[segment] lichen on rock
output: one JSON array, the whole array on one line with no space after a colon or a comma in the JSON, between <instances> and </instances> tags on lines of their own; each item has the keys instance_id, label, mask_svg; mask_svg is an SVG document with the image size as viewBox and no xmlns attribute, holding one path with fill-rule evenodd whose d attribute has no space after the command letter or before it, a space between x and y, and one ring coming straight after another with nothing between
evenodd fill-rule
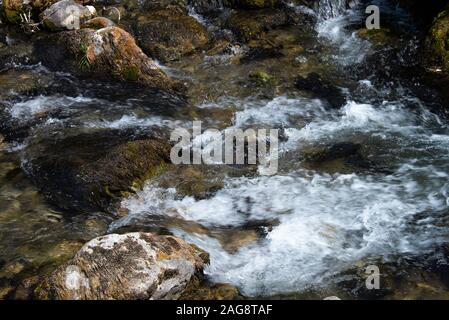
<instances>
[{"instance_id":1,"label":"lichen on rock","mask_svg":"<svg viewBox=\"0 0 449 320\"><path fill-rule=\"evenodd\" d=\"M38 299L61 299L92 300L101 299L105 300L116 299L177 299L189 284L196 281L203 276L203 269L209 262L209 257L206 252L177 238L170 236L163 236L150 233L130 233L122 235L111 234L94 239L85 244L75 256L75 257L59 268L40 284L34 293Z\"/></svg>"}]
</instances>

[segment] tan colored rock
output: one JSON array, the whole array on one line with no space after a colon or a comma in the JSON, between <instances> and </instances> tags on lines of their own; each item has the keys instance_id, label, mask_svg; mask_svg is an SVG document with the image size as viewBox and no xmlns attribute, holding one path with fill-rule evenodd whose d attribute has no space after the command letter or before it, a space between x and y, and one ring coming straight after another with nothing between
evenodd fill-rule
<instances>
[{"instance_id":1,"label":"tan colored rock","mask_svg":"<svg viewBox=\"0 0 449 320\"><path fill-rule=\"evenodd\" d=\"M94 299L177 299L189 284L198 280L202 273L204 267L209 262L207 253L198 248L172 236L164 236L148 233L130 233L121 235L112 234L94 239L84 245L74 258L59 268L38 286L35 292L38 299L75 299L79 300Z\"/></svg>"}]
</instances>

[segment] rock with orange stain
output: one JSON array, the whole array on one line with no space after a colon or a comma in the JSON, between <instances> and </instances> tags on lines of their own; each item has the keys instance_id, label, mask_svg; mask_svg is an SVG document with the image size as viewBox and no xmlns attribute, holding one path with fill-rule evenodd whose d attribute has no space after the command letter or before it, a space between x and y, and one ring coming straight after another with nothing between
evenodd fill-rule
<instances>
[{"instance_id":1,"label":"rock with orange stain","mask_svg":"<svg viewBox=\"0 0 449 320\"><path fill-rule=\"evenodd\" d=\"M108 27L95 30L90 28L61 32L40 40L36 42L35 51L44 65L53 69L65 69L74 73L95 76L110 79L135 82L147 86L173 91L184 91L184 86L178 82L173 80L160 69L154 60L148 57L137 45L134 39L129 33L118 27Z\"/></svg>"}]
</instances>

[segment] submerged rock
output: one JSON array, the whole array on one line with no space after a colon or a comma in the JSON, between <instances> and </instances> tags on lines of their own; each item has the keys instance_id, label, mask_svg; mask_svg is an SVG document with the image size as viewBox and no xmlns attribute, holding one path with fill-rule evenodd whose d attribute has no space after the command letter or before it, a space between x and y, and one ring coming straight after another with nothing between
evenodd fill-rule
<instances>
[{"instance_id":1,"label":"submerged rock","mask_svg":"<svg viewBox=\"0 0 449 320\"><path fill-rule=\"evenodd\" d=\"M335 108L340 108L346 104L346 99L341 90L337 87L331 83L321 78L318 74L313 72L309 74L306 78L300 76L296 78L295 86L300 90L309 91L316 97L327 100L330 105Z\"/></svg>"},{"instance_id":2,"label":"submerged rock","mask_svg":"<svg viewBox=\"0 0 449 320\"><path fill-rule=\"evenodd\" d=\"M195 286L191 286L186 290L182 294L179 298L179 300L232 300L243 299L237 288L229 284L204 284L200 284Z\"/></svg>"},{"instance_id":3,"label":"submerged rock","mask_svg":"<svg viewBox=\"0 0 449 320\"><path fill-rule=\"evenodd\" d=\"M46 77L25 69L26 70L15 69L11 69L0 73L0 100L5 100L13 96L17 95L32 94L36 92L40 89L45 88L48 84L49 79Z\"/></svg>"},{"instance_id":4,"label":"submerged rock","mask_svg":"<svg viewBox=\"0 0 449 320\"><path fill-rule=\"evenodd\" d=\"M276 81L274 77L268 73L264 71L256 71L249 74L249 78L256 86L275 85Z\"/></svg>"},{"instance_id":5,"label":"submerged rock","mask_svg":"<svg viewBox=\"0 0 449 320\"><path fill-rule=\"evenodd\" d=\"M170 236L161 236L149 233L131 233L122 235L112 234L94 239L84 245L74 258L59 268L51 275L36 289L35 294L38 299L67 299L86 300L101 299L105 300L114 299L177 299L188 286L202 277L204 268L209 262L209 257L206 252L177 238Z\"/></svg>"},{"instance_id":6,"label":"submerged rock","mask_svg":"<svg viewBox=\"0 0 449 320\"><path fill-rule=\"evenodd\" d=\"M46 138L32 144L28 147L24 156L24 168L47 198L61 209L73 212L80 212L102 210L115 212L114 205L123 197L133 192L138 188L148 179L159 173L169 161L170 145L157 138L137 138L120 131L106 130L88 134L83 133L61 138Z\"/></svg>"},{"instance_id":7,"label":"submerged rock","mask_svg":"<svg viewBox=\"0 0 449 320\"><path fill-rule=\"evenodd\" d=\"M41 15L41 20L44 26L48 29L54 31L68 30L79 29L80 25L91 18L96 15L96 11L94 7L90 6L84 6L77 3L73 0L62 0L55 3L45 10Z\"/></svg>"},{"instance_id":8,"label":"submerged rock","mask_svg":"<svg viewBox=\"0 0 449 320\"><path fill-rule=\"evenodd\" d=\"M330 144L308 148L304 148L302 151L302 156L306 168L317 169L327 172L333 173L337 172L342 173L349 173L369 170L374 169L377 171L383 171L377 164L370 160L363 149L361 144L349 142L339 142L341 143Z\"/></svg>"},{"instance_id":9,"label":"submerged rock","mask_svg":"<svg viewBox=\"0 0 449 320\"><path fill-rule=\"evenodd\" d=\"M233 31L240 40L245 42L254 39L260 38L263 34L265 32L270 30L287 24L288 20L287 14L283 10L262 9L258 10L237 11L232 13L226 23L226 26Z\"/></svg>"},{"instance_id":10,"label":"submerged rock","mask_svg":"<svg viewBox=\"0 0 449 320\"><path fill-rule=\"evenodd\" d=\"M22 64L32 64L37 63L37 58L36 60L33 51L33 45L28 41L21 41L14 44L8 45L0 43L0 69L5 69L15 65Z\"/></svg>"},{"instance_id":11,"label":"submerged rock","mask_svg":"<svg viewBox=\"0 0 449 320\"><path fill-rule=\"evenodd\" d=\"M155 62L142 52L131 35L119 27L107 27L99 30L87 29L61 32L36 42L35 52L45 65L53 69L66 69L77 74L88 74L107 79L114 78L118 80L135 82L152 87L173 91L183 90L183 85L171 79L159 68Z\"/></svg>"},{"instance_id":12,"label":"submerged rock","mask_svg":"<svg viewBox=\"0 0 449 320\"><path fill-rule=\"evenodd\" d=\"M181 57L190 54L203 47L208 43L209 39L207 31L205 27L192 17L179 10L169 9L171 10L161 10L149 13L135 15L132 29L138 42L144 51L151 56L165 62L179 59Z\"/></svg>"}]
</instances>

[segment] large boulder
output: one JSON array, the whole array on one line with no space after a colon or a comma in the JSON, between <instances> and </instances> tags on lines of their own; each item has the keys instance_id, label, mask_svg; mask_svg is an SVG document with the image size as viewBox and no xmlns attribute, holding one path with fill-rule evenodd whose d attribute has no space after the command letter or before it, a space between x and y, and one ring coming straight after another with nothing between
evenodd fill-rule
<instances>
[{"instance_id":1,"label":"large boulder","mask_svg":"<svg viewBox=\"0 0 449 320\"><path fill-rule=\"evenodd\" d=\"M0 72L0 100L6 100L17 95L21 95L32 94L36 92L40 89L45 88L48 84L48 78L28 70L10 69L5 71Z\"/></svg>"},{"instance_id":2,"label":"large boulder","mask_svg":"<svg viewBox=\"0 0 449 320\"><path fill-rule=\"evenodd\" d=\"M131 233L122 235L112 234L94 239L84 245L74 258L59 268L42 283L36 290L36 298L41 299L85 300L136 299L177 299L191 283L202 277L203 269L209 262L208 254L202 250L179 239L171 236L164 236L148 233Z\"/></svg>"},{"instance_id":3,"label":"large boulder","mask_svg":"<svg viewBox=\"0 0 449 320\"><path fill-rule=\"evenodd\" d=\"M100 210L115 213L116 205L121 199L141 187L145 181L161 172L170 161L170 145L160 138L140 137L131 132L116 130L99 130L98 132L82 133L75 133L65 132L62 138L58 135L42 138L30 143L23 157L24 169L47 198L58 207L63 210L74 213L96 211Z\"/></svg>"},{"instance_id":4,"label":"large boulder","mask_svg":"<svg viewBox=\"0 0 449 320\"><path fill-rule=\"evenodd\" d=\"M190 54L203 47L207 44L209 39L207 31L205 27L192 17L177 9L164 10L154 11L150 13L138 14L132 17L132 29L140 46L147 54L164 62L176 60L183 56Z\"/></svg>"},{"instance_id":5,"label":"large boulder","mask_svg":"<svg viewBox=\"0 0 449 320\"><path fill-rule=\"evenodd\" d=\"M79 74L94 75L102 78L136 82L147 86L164 89L168 91L183 91L183 85L169 78L158 66L153 60L143 53L129 33L118 27L108 27L97 30L85 29L61 32L36 42L35 49L36 54L45 65L53 69L64 69Z\"/></svg>"},{"instance_id":6,"label":"large boulder","mask_svg":"<svg viewBox=\"0 0 449 320\"><path fill-rule=\"evenodd\" d=\"M41 15L41 20L44 26L50 30L55 31L70 30L79 29L82 23L90 19L96 15L96 11L94 7L90 6L84 6L77 3L73 0L62 0L52 5L44 11Z\"/></svg>"}]
</instances>

